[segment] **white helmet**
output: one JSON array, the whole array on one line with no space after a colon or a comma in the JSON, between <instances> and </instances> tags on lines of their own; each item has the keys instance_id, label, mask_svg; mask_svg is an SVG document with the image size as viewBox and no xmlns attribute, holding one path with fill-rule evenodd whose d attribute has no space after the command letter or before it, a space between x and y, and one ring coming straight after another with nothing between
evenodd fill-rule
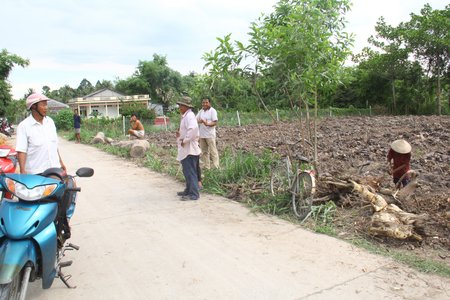
<instances>
[{"instance_id":1,"label":"white helmet","mask_svg":"<svg viewBox=\"0 0 450 300\"><path fill-rule=\"evenodd\" d=\"M46 101L50 99L44 95L36 93L34 93L27 97L26 102L26 106L27 110L30 110L31 106L36 103L43 101Z\"/></svg>"}]
</instances>

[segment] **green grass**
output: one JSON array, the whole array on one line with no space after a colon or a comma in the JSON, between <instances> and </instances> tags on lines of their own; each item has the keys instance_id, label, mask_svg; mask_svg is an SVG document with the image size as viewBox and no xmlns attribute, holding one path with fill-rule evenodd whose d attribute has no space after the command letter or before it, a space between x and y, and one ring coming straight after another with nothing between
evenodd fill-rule
<instances>
[{"instance_id":1,"label":"green grass","mask_svg":"<svg viewBox=\"0 0 450 300\"><path fill-rule=\"evenodd\" d=\"M432 260L416 256L416 255L390 249L389 250L383 247L374 244L367 240L363 239L354 239L350 241L354 245L364 249L372 253L384 256L389 257L398 262L400 262L408 266L421 272L427 273L431 273L450 278L450 268L444 263L437 262Z\"/></svg>"}]
</instances>

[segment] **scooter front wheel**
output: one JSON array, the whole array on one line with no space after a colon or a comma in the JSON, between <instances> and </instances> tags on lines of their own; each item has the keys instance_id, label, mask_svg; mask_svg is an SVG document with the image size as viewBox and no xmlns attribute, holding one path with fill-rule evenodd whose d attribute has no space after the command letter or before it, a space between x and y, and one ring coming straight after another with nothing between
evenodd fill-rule
<instances>
[{"instance_id":1,"label":"scooter front wheel","mask_svg":"<svg viewBox=\"0 0 450 300\"><path fill-rule=\"evenodd\" d=\"M10 283L6 284L0 284L0 300L21 300L25 299L26 292L31 269L31 267L25 267L22 271L18 273Z\"/></svg>"}]
</instances>

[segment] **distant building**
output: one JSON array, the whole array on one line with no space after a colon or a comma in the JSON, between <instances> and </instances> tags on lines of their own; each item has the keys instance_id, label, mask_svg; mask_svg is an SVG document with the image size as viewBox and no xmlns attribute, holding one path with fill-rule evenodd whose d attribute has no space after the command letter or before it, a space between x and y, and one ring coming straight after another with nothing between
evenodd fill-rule
<instances>
[{"instance_id":1,"label":"distant building","mask_svg":"<svg viewBox=\"0 0 450 300\"><path fill-rule=\"evenodd\" d=\"M71 109L77 109L82 117L101 116L112 118L120 117L120 108L122 104L134 102L140 103L149 110L151 108L151 104L149 95L137 95L127 96L106 88L92 93L83 97L74 98L69 100L69 105Z\"/></svg>"}]
</instances>

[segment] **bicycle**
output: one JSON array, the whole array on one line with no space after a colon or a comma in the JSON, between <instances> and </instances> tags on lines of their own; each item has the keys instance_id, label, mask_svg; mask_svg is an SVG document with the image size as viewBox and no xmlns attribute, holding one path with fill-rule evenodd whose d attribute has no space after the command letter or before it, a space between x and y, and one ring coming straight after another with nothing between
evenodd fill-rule
<instances>
[{"instance_id":1,"label":"bicycle","mask_svg":"<svg viewBox=\"0 0 450 300\"><path fill-rule=\"evenodd\" d=\"M302 220L306 219L312 209L313 198L316 191L316 170L313 164L305 157L298 155L293 158L297 163L293 165L289 156L285 156L280 162L273 167L271 172L270 189L273 196L283 196L287 194L291 194L292 207L295 215Z\"/></svg>"}]
</instances>

